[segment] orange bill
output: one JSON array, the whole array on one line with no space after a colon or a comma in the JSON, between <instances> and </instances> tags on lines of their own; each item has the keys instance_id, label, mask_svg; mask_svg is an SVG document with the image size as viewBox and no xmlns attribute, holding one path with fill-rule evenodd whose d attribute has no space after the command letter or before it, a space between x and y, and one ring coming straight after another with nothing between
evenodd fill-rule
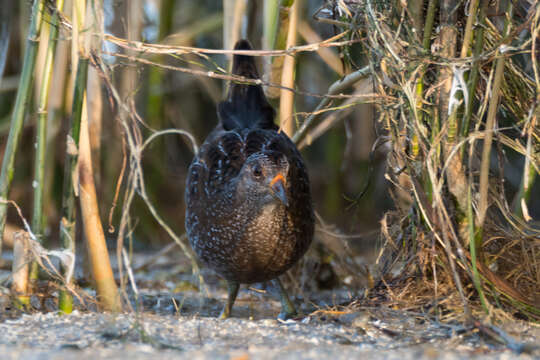
<instances>
[{"instance_id":1,"label":"orange bill","mask_svg":"<svg viewBox=\"0 0 540 360\"><path fill-rule=\"evenodd\" d=\"M286 181L283 175L279 174L274 177L270 183L270 186L275 196L286 206L288 206L288 201L286 193L286 189L285 187Z\"/></svg>"}]
</instances>

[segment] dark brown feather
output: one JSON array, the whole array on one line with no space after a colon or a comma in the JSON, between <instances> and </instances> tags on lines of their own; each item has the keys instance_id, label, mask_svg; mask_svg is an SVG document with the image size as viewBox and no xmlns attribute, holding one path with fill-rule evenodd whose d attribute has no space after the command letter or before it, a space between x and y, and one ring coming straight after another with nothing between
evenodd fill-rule
<instances>
[{"instance_id":1,"label":"dark brown feather","mask_svg":"<svg viewBox=\"0 0 540 360\"><path fill-rule=\"evenodd\" d=\"M267 101L260 85L232 84L228 99L219 105L218 110L220 122L204 143L190 166L186 188L186 229L190 243L202 262L228 280L243 283L261 282L275 278L287 270L303 256L312 241L314 226L314 220L308 175L301 156L295 146L285 134L278 131L273 122L274 112ZM252 56L237 55L234 59L234 73L251 78L257 78L258 74ZM285 177L285 192L287 199L287 206L272 196L268 181L280 173ZM251 49L247 41L241 40L235 49ZM261 175L256 176L255 167Z\"/></svg>"}]
</instances>

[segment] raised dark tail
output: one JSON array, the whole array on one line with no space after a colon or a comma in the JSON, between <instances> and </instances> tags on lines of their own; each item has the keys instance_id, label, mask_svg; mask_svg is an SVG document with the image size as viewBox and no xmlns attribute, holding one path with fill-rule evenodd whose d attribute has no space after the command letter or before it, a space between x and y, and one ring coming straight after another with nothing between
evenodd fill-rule
<instances>
[{"instance_id":1,"label":"raised dark tail","mask_svg":"<svg viewBox=\"0 0 540 360\"><path fill-rule=\"evenodd\" d=\"M218 116L225 130L251 128L278 129L274 123L275 111L268 102L260 85L256 85L245 83L231 82L227 99L218 105ZM233 62L233 74L245 77L251 79L259 79L254 57L246 55L234 55ZM251 44L246 40L239 40L235 46L234 50L252 50Z\"/></svg>"}]
</instances>

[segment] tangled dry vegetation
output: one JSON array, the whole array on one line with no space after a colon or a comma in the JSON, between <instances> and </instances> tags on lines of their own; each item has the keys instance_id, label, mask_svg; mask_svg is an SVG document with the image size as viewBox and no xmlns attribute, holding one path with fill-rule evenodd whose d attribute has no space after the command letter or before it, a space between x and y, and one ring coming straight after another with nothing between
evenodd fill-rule
<instances>
[{"instance_id":1,"label":"tangled dry vegetation","mask_svg":"<svg viewBox=\"0 0 540 360\"><path fill-rule=\"evenodd\" d=\"M420 309L447 317L476 314L483 311L493 316L505 313L536 320L540 319L540 243L538 223L529 217L527 203L539 200L530 198L530 190L540 168L540 128L537 123L540 112L540 84L537 43L540 26L540 6L534 1L507 2L503 1L409 1L406 7L394 7L389 4L367 0L360 2L347 2L350 12L343 15L357 31L356 36L364 36L371 57L369 62L376 92L385 100L378 105L379 119L387 131L392 148L388 156L388 178L394 184L393 195L397 208L382 219L382 237L384 244L378 262L381 278L380 290L387 292L386 298L395 306ZM522 178L517 194L510 194L505 186L505 161L524 161Z\"/></svg>"}]
</instances>

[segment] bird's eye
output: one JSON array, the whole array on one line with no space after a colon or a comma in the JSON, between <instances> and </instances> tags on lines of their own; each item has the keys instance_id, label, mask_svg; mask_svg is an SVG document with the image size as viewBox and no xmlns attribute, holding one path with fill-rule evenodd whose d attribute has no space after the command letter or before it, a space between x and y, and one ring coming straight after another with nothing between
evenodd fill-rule
<instances>
[{"instance_id":1,"label":"bird's eye","mask_svg":"<svg viewBox=\"0 0 540 360\"><path fill-rule=\"evenodd\" d=\"M257 177L257 178L262 176L262 170L260 166L258 165L254 165L252 169L252 172L255 177Z\"/></svg>"}]
</instances>

